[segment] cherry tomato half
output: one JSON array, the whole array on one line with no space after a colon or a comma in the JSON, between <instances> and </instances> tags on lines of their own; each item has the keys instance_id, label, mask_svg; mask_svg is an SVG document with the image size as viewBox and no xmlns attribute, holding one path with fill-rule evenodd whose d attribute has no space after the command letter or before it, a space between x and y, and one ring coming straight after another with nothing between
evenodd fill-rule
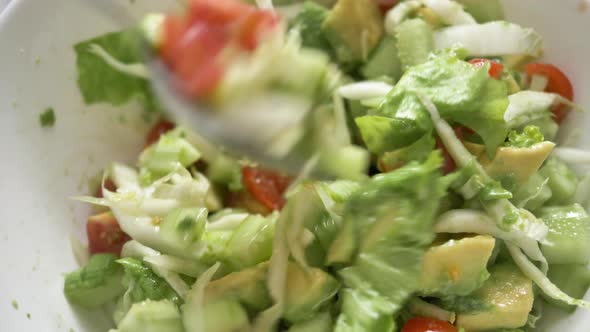
<instances>
[{"instance_id":1,"label":"cherry tomato half","mask_svg":"<svg viewBox=\"0 0 590 332\"><path fill-rule=\"evenodd\" d=\"M284 206L285 202L283 195L289 184L291 179L276 172L255 167L246 166L242 168L242 174L243 182L246 188L252 195L252 196L270 210L279 210Z\"/></svg>"},{"instance_id":2,"label":"cherry tomato half","mask_svg":"<svg viewBox=\"0 0 590 332\"><path fill-rule=\"evenodd\" d=\"M479 68L483 67L486 63L490 63L489 76L495 79L500 79L504 69L503 65L494 61L487 59L477 58L469 61L469 62L478 68Z\"/></svg>"},{"instance_id":3,"label":"cherry tomato half","mask_svg":"<svg viewBox=\"0 0 590 332\"><path fill-rule=\"evenodd\" d=\"M560 69L553 65L544 63L531 63L526 65L525 70L528 76L539 75L545 76L548 80L547 86L545 91L558 94L573 102L574 94L573 86L568 78ZM552 109L556 122L561 123L571 109L566 105L561 104Z\"/></svg>"},{"instance_id":4,"label":"cherry tomato half","mask_svg":"<svg viewBox=\"0 0 590 332\"><path fill-rule=\"evenodd\" d=\"M454 160L441 140L437 136L436 141L436 148L441 150L443 155L443 162L442 171L445 175L455 171L456 167ZM456 136L461 140L463 139L463 130L471 130L464 127L455 127L454 130Z\"/></svg>"},{"instance_id":5,"label":"cherry tomato half","mask_svg":"<svg viewBox=\"0 0 590 332\"><path fill-rule=\"evenodd\" d=\"M123 232L114 216L110 211L89 217L86 228L89 245L90 254L103 253L111 253L120 256L122 246L131 239L127 234Z\"/></svg>"},{"instance_id":6,"label":"cherry tomato half","mask_svg":"<svg viewBox=\"0 0 590 332\"><path fill-rule=\"evenodd\" d=\"M377 4L380 10L383 14L387 13L390 9L394 7L399 1L400 0L374 0Z\"/></svg>"},{"instance_id":7,"label":"cherry tomato half","mask_svg":"<svg viewBox=\"0 0 590 332\"><path fill-rule=\"evenodd\" d=\"M455 326L445 321L438 320L433 318L421 317L416 317L407 321L403 328L401 332L457 332L458 330Z\"/></svg>"},{"instance_id":8,"label":"cherry tomato half","mask_svg":"<svg viewBox=\"0 0 590 332\"><path fill-rule=\"evenodd\" d=\"M162 135L171 130L175 128L175 124L167 120L163 119L155 123L146 136L145 145L146 147L151 145L159 140Z\"/></svg>"}]
</instances>

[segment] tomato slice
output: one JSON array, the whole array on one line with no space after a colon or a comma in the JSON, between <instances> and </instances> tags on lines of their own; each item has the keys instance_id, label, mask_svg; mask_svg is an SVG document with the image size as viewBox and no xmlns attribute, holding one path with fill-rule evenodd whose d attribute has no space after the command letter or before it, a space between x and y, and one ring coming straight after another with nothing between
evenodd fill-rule
<instances>
[{"instance_id":1,"label":"tomato slice","mask_svg":"<svg viewBox=\"0 0 590 332\"><path fill-rule=\"evenodd\" d=\"M175 128L175 124L165 119L161 119L151 128L146 137L145 144L146 147L151 145L159 140L162 135L171 130Z\"/></svg>"},{"instance_id":2,"label":"tomato slice","mask_svg":"<svg viewBox=\"0 0 590 332\"><path fill-rule=\"evenodd\" d=\"M258 9L253 6L245 4L237 0L191 0L188 12L185 16L167 16L164 25L164 37L161 52L162 58L176 76L178 86L188 97L200 97L205 98L213 93L224 75L226 65L238 52L223 52L227 49L238 50L249 52L255 49L262 37L278 23L278 16L271 11Z\"/></svg>"},{"instance_id":3,"label":"tomato slice","mask_svg":"<svg viewBox=\"0 0 590 332\"><path fill-rule=\"evenodd\" d=\"M383 14L387 13L390 9L394 7L399 1L400 0L375 0L380 10Z\"/></svg>"},{"instance_id":4,"label":"tomato slice","mask_svg":"<svg viewBox=\"0 0 590 332\"><path fill-rule=\"evenodd\" d=\"M267 207L260 202L246 189L241 190L236 192L229 192L225 197L224 202L224 206L235 208L243 209L253 214L268 215L273 211Z\"/></svg>"},{"instance_id":5,"label":"tomato slice","mask_svg":"<svg viewBox=\"0 0 590 332\"><path fill-rule=\"evenodd\" d=\"M422 317L414 317L406 322L401 332L456 332L459 330L457 328L448 322L432 318Z\"/></svg>"},{"instance_id":6,"label":"tomato slice","mask_svg":"<svg viewBox=\"0 0 590 332\"><path fill-rule=\"evenodd\" d=\"M106 179L105 180L104 186L107 190L112 191L116 191L117 188L114 182L109 178L108 178ZM95 196L95 197L99 198L103 198L104 196L103 190L102 186L99 186L96 191Z\"/></svg>"},{"instance_id":7,"label":"tomato slice","mask_svg":"<svg viewBox=\"0 0 590 332\"><path fill-rule=\"evenodd\" d=\"M558 94L571 101L573 101L574 95L573 87L569 79L560 69L553 65L544 63L531 63L526 65L525 71L529 78L535 75L541 75L546 77L548 81L545 91ZM562 105L555 106L552 110L556 123L561 123L571 109L566 105L560 104Z\"/></svg>"},{"instance_id":8,"label":"tomato slice","mask_svg":"<svg viewBox=\"0 0 590 332\"><path fill-rule=\"evenodd\" d=\"M283 195L289 184L291 179L276 172L270 170L266 170L259 167L244 166L242 170L243 183L250 194L258 201L271 210L279 210L284 206L285 202Z\"/></svg>"},{"instance_id":9,"label":"tomato slice","mask_svg":"<svg viewBox=\"0 0 590 332\"><path fill-rule=\"evenodd\" d=\"M473 64L475 67L479 68L483 67L486 63L490 63L489 76L495 79L500 79L504 69L503 65L492 60L480 58L476 58L469 61L469 63Z\"/></svg>"},{"instance_id":10,"label":"tomato slice","mask_svg":"<svg viewBox=\"0 0 590 332\"><path fill-rule=\"evenodd\" d=\"M86 228L89 245L90 254L103 253L111 253L120 256L122 246L131 239L127 234L123 232L118 223L110 211L89 217Z\"/></svg>"},{"instance_id":11,"label":"tomato slice","mask_svg":"<svg viewBox=\"0 0 590 332\"><path fill-rule=\"evenodd\" d=\"M443 162L442 171L444 175L451 173L457 169L456 165L452 157L443 143L440 138L436 137L436 148L441 150L443 155ZM461 140L463 139L463 130L471 130L464 127L455 127L454 130L456 136Z\"/></svg>"}]
</instances>

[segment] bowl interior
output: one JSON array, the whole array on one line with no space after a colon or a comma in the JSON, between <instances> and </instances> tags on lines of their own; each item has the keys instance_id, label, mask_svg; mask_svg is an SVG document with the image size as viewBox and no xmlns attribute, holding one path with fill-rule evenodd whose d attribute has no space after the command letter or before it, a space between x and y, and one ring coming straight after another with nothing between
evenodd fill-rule
<instances>
[{"instance_id":1,"label":"bowl interior","mask_svg":"<svg viewBox=\"0 0 590 332\"><path fill-rule=\"evenodd\" d=\"M111 321L104 314L71 309L62 294L63 274L77 267L70 245L70 235L84 240L84 224L90 210L86 205L73 201L68 197L88 193L89 182L105 165L114 160L133 162L141 148L146 124L141 118L142 112L136 104L115 109L106 105L85 106L76 87L75 59L72 47L73 43L129 25L129 17L139 17L151 10L161 10L176 5L177 1L149 0L136 1L56 0L52 1L15 0L0 18L0 120L0 139L4 163L1 176L0 197L4 207L0 211L0 249L3 253L3 271L0 275L0 329L4 331L33 330L48 331L107 331ZM506 10L511 21L537 29L544 36L547 62L555 63L569 75L576 91L576 103L590 109L590 94L582 94L590 89L590 67L585 63L590 57L590 46L584 31L590 31L590 12L580 12L578 1L530 0L505 1ZM556 320L559 314L546 315L544 321L548 330L579 331L584 326L590 326L590 314L580 310L563 320ZM575 145L590 141L590 117L576 114L570 117L562 135ZM55 110L57 121L55 127L42 129L39 124L39 114L50 106Z\"/></svg>"}]
</instances>

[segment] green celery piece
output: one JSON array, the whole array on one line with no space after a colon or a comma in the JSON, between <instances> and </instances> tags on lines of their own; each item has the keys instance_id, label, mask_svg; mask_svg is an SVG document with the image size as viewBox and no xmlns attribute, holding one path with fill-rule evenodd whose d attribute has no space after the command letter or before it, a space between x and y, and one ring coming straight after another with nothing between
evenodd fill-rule
<instances>
[{"instance_id":1,"label":"green celery piece","mask_svg":"<svg viewBox=\"0 0 590 332\"><path fill-rule=\"evenodd\" d=\"M421 64L427 61L430 54L434 49L434 39L432 29L428 23L421 19L411 19L403 22L396 29L397 47L400 61L404 70L406 70L413 66Z\"/></svg>"},{"instance_id":2,"label":"green celery piece","mask_svg":"<svg viewBox=\"0 0 590 332\"><path fill-rule=\"evenodd\" d=\"M472 15L479 23L483 23L493 21L504 20L505 16L503 7L500 0L458 0L456 1L464 5L466 11Z\"/></svg>"},{"instance_id":3,"label":"green celery piece","mask_svg":"<svg viewBox=\"0 0 590 332\"><path fill-rule=\"evenodd\" d=\"M398 54L398 50L395 38L384 36L366 64L361 68L361 72L366 79L376 79L383 76L391 77L395 82L402 76L402 66Z\"/></svg>"},{"instance_id":4,"label":"green celery piece","mask_svg":"<svg viewBox=\"0 0 590 332\"><path fill-rule=\"evenodd\" d=\"M137 100L142 104L146 111L157 111L161 109L151 90L148 80L130 76L110 67L105 61L89 49L92 44L99 45L112 56L123 63L142 63L143 59L138 43L140 39L137 31L133 28L126 30L110 33L78 43L74 47L76 55L76 62L78 73L78 86L86 104L107 103L117 106L125 104L133 100Z\"/></svg>"},{"instance_id":5,"label":"green celery piece","mask_svg":"<svg viewBox=\"0 0 590 332\"><path fill-rule=\"evenodd\" d=\"M542 208L537 212L537 216L548 226L549 232L545 240L541 244L541 249L549 264L587 264L590 257L590 218L584 209L578 203L573 205L556 207L548 207Z\"/></svg>"},{"instance_id":6,"label":"green celery piece","mask_svg":"<svg viewBox=\"0 0 590 332\"><path fill-rule=\"evenodd\" d=\"M575 193L577 189L579 181L575 173L562 161L556 158L549 158L539 172L542 175L549 178L549 187L552 192L552 198L546 203L549 205L563 205L573 203Z\"/></svg>"},{"instance_id":7,"label":"green celery piece","mask_svg":"<svg viewBox=\"0 0 590 332\"><path fill-rule=\"evenodd\" d=\"M118 325L116 332L160 332L164 331L169 332L184 332L184 328L182 324L181 315L177 306L169 301L152 301L148 300L143 302L133 304L129 311Z\"/></svg>"},{"instance_id":8,"label":"green celery piece","mask_svg":"<svg viewBox=\"0 0 590 332\"><path fill-rule=\"evenodd\" d=\"M557 287L573 298L583 298L590 286L590 270L584 265L550 265L548 277ZM563 309L571 313L575 311L577 307L565 304L561 301L555 300L547 296L542 293L543 298L550 303Z\"/></svg>"},{"instance_id":9,"label":"green celery piece","mask_svg":"<svg viewBox=\"0 0 590 332\"><path fill-rule=\"evenodd\" d=\"M176 241L188 244L192 244L200 240L205 230L208 212L206 208L177 208L166 215L160 224L160 229L162 236L168 236L172 242Z\"/></svg>"},{"instance_id":10,"label":"green celery piece","mask_svg":"<svg viewBox=\"0 0 590 332\"><path fill-rule=\"evenodd\" d=\"M270 259L272 252L272 247L274 232L278 214L271 214L270 216L252 215L246 218L233 232L225 247L225 251L224 255L231 266L237 269L253 266Z\"/></svg>"},{"instance_id":11,"label":"green celery piece","mask_svg":"<svg viewBox=\"0 0 590 332\"><path fill-rule=\"evenodd\" d=\"M123 275L123 270L120 265L116 263L117 257L111 254L96 254L91 257L87 265L83 267L79 270L66 275L64 285L64 294L71 303L90 308L96 308L114 299L124 292L125 288L122 283Z\"/></svg>"},{"instance_id":12,"label":"green celery piece","mask_svg":"<svg viewBox=\"0 0 590 332\"><path fill-rule=\"evenodd\" d=\"M169 133L161 136L157 143L152 145L143 151L139 159L139 164L143 171L146 171L158 177L163 176L176 170L178 166L187 167L191 165L201 157L201 153L191 144L186 140L173 133Z\"/></svg>"}]
</instances>

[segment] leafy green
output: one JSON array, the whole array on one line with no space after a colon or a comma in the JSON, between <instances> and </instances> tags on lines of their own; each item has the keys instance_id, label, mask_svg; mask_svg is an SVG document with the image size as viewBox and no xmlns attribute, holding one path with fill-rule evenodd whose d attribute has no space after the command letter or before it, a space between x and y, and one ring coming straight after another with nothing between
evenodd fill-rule
<instances>
[{"instance_id":1,"label":"leafy green","mask_svg":"<svg viewBox=\"0 0 590 332\"><path fill-rule=\"evenodd\" d=\"M125 273L124 283L128 288L126 294L130 299L132 303L142 302L149 299L154 301L165 300L169 300L176 305L180 305L183 301L165 280L155 274L149 267L139 260L134 258L123 258L116 261L123 266Z\"/></svg>"},{"instance_id":2,"label":"leafy green","mask_svg":"<svg viewBox=\"0 0 590 332\"><path fill-rule=\"evenodd\" d=\"M501 81L491 79L488 74L488 66L477 68L460 59L460 50L442 52L434 56L427 62L409 69L389 94L379 108L370 116L381 116L371 120L371 127L366 123L369 119L357 118L361 134L372 152L379 153L405 146L432 131L433 126L428 112L416 92L429 98L438 109L443 119L461 124L472 129L483 139L489 154L493 154L498 146L504 142L508 130L504 120L504 113L508 105L507 88Z\"/></svg>"},{"instance_id":3,"label":"leafy green","mask_svg":"<svg viewBox=\"0 0 590 332\"><path fill-rule=\"evenodd\" d=\"M516 131L511 131L508 136L508 140L504 145L510 147L523 148L528 148L536 144L544 141L544 137L541 132L539 127L529 125L524 128L520 134Z\"/></svg>"},{"instance_id":4,"label":"leafy green","mask_svg":"<svg viewBox=\"0 0 590 332\"><path fill-rule=\"evenodd\" d=\"M391 332L395 330L395 323L393 314L395 313L396 307L389 302L386 298L382 297L374 292L361 290L349 289L343 289L340 294L342 301L342 309L334 330L336 332Z\"/></svg>"},{"instance_id":5,"label":"leafy green","mask_svg":"<svg viewBox=\"0 0 590 332\"><path fill-rule=\"evenodd\" d=\"M125 289L122 283L123 273L123 269L116 262L116 256L111 254L98 254L92 256L87 264L79 270L69 273L65 276L64 287L64 293L68 300L72 303L91 308L98 307L112 300L122 293Z\"/></svg>"},{"instance_id":6,"label":"leafy green","mask_svg":"<svg viewBox=\"0 0 590 332\"><path fill-rule=\"evenodd\" d=\"M288 24L292 27L298 29L300 33L302 46L305 47L315 48L323 51L330 55L333 51L322 29L322 25L328 14L328 10L324 7L319 5L312 1L307 0L298 13Z\"/></svg>"},{"instance_id":7,"label":"leafy green","mask_svg":"<svg viewBox=\"0 0 590 332\"><path fill-rule=\"evenodd\" d=\"M86 104L109 103L116 106L125 104L133 100L138 100L148 112L160 109L157 101L151 92L149 82L145 79L140 78L123 73L111 66L92 50L92 45L98 45L110 55L121 62L130 64L143 62L143 58L137 44L139 39L135 28L111 33L78 43L74 47L78 72L78 85Z\"/></svg>"},{"instance_id":8,"label":"leafy green","mask_svg":"<svg viewBox=\"0 0 590 332\"><path fill-rule=\"evenodd\" d=\"M477 297L468 295L466 296L447 296L435 299L434 298L434 303L447 310L452 311L459 313L471 313L485 311L491 309L491 305Z\"/></svg>"},{"instance_id":9,"label":"leafy green","mask_svg":"<svg viewBox=\"0 0 590 332\"><path fill-rule=\"evenodd\" d=\"M47 108L46 110L39 115L39 119L41 127L45 128L46 127L53 127L56 121L56 118L55 113L53 108Z\"/></svg>"},{"instance_id":10,"label":"leafy green","mask_svg":"<svg viewBox=\"0 0 590 332\"><path fill-rule=\"evenodd\" d=\"M378 166L380 170L384 172L393 170L411 161L424 161L435 147L435 141L433 135L427 134L413 143L405 147L389 152L382 154L379 159Z\"/></svg>"},{"instance_id":11,"label":"leafy green","mask_svg":"<svg viewBox=\"0 0 590 332\"><path fill-rule=\"evenodd\" d=\"M432 225L440 200L445 194L448 183L441 177L439 170L442 160L436 151L422 164L413 162L393 172L377 175L355 192L345 204L344 224L337 240L332 243L334 247L346 242L350 242L350 248L345 251L341 258L346 258L348 252L352 265L338 271L346 286L352 290L349 296L370 297L365 301L380 301L387 304L384 314L391 315L401 308L403 304L420 286L420 277L422 269L422 260L426 249L434 237ZM371 324L379 322L384 316L373 316ZM338 320L346 320L345 316Z\"/></svg>"}]
</instances>

